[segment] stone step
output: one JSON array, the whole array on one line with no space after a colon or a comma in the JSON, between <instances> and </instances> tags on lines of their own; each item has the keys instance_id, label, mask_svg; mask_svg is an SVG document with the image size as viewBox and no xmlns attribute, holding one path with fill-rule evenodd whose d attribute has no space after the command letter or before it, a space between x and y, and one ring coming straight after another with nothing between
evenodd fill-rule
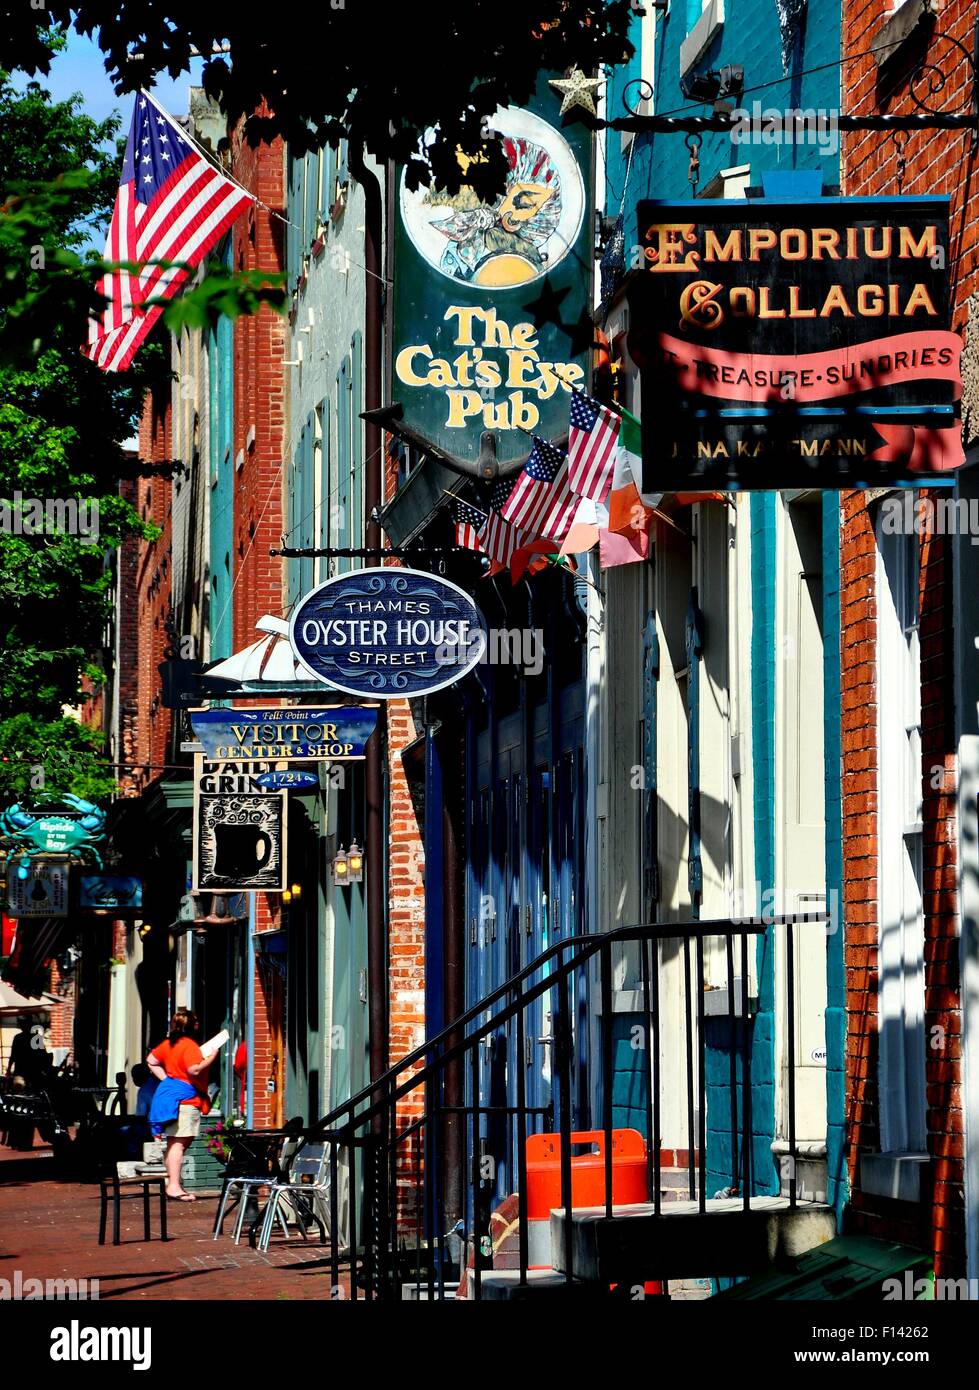
<instances>
[{"instance_id":1,"label":"stone step","mask_svg":"<svg viewBox=\"0 0 979 1390\"><path fill-rule=\"evenodd\" d=\"M525 1286L520 1284L518 1270L491 1270L483 1272L481 1280L481 1297L483 1301L531 1301L541 1299L574 1299L584 1297L596 1297L604 1292L600 1285L576 1279L568 1281L564 1273L553 1269L529 1269ZM471 1281L466 1296L470 1302L475 1297Z\"/></svg>"},{"instance_id":2,"label":"stone step","mask_svg":"<svg viewBox=\"0 0 979 1390\"><path fill-rule=\"evenodd\" d=\"M768 1270L777 1257L798 1255L836 1236L835 1212L827 1204L800 1202L793 1208L785 1196L752 1197L746 1211L741 1198L709 1198L702 1212L698 1202L685 1199L664 1201L658 1216L650 1203L616 1207L611 1221L603 1208L579 1209L572 1213L572 1266L575 1277L585 1281L641 1283L645 1280L744 1276ZM565 1212L553 1209L550 1217L551 1263L556 1271L565 1272Z\"/></svg>"}]
</instances>

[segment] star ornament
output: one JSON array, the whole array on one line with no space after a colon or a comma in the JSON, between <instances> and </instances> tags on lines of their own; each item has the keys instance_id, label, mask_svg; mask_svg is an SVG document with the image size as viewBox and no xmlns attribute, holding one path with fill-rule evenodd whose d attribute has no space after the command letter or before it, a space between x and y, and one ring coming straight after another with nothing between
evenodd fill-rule
<instances>
[{"instance_id":1,"label":"star ornament","mask_svg":"<svg viewBox=\"0 0 979 1390\"><path fill-rule=\"evenodd\" d=\"M562 96L562 102L559 115L563 117L569 111L579 105L593 115L597 114L594 98L599 87L603 85L602 78L590 79L578 68L574 66L566 78L549 80L549 84Z\"/></svg>"}]
</instances>

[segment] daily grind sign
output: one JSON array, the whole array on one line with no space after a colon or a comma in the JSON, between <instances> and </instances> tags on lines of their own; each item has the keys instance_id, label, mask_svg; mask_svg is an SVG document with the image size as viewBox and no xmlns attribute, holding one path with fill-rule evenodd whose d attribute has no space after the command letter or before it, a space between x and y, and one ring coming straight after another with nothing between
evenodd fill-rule
<instances>
[{"instance_id":1,"label":"daily grind sign","mask_svg":"<svg viewBox=\"0 0 979 1390\"><path fill-rule=\"evenodd\" d=\"M841 487L933 478L963 463L959 417L961 339L949 330L947 200L930 198L843 200L640 203L638 211L644 263L629 283L629 351L642 370L644 491L703 487Z\"/></svg>"},{"instance_id":2,"label":"daily grind sign","mask_svg":"<svg viewBox=\"0 0 979 1390\"><path fill-rule=\"evenodd\" d=\"M485 429L496 433L498 457L507 460L529 452L528 430L550 438L566 432L571 390L583 389L593 331L588 299L592 253L590 134L581 123L558 128L559 102L543 78L531 111L507 106L486 119L500 139L508 167L505 189L491 202L483 202L468 185L452 195L435 187L410 188L402 169L395 231L394 396L404 408L404 421L456 456L472 454L472 438Z\"/></svg>"}]
</instances>

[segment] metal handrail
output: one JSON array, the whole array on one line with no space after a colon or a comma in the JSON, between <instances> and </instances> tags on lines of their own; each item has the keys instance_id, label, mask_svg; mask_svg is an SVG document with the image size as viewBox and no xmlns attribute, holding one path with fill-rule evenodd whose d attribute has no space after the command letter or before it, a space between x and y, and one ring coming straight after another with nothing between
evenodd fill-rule
<instances>
[{"instance_id":1,"label":"metal handrail","mask_svg":"<svg viewBox=\"0 0 979 1390\"><path fill-rule=\"evenodd\" d=\"M556 986L559 972L577 969L597 952L623 942L662 939L691 939L731 935L762 935L770 928L828 921L828 913L783 915L737 921L733 919L716 919L709 921L655 923L617 928L605 933L577 934L556 942L444 1028L388 1069L385 1073L321 1119L310 1131L316 1134L321 1129L334 1128L345 1114L359 1121L377 1112L377 1104L355 1116L350 1113L399 1074L420 1062L486 1011L496 1001L518 990L523 981L539 971L556 956L572 948L582 947L582 955L560 964L557 971L548 974L530 993L522 994L520 1000L470 1033L443 1055L443 1061L461 1051L497 1028L513 1014L516 1008ZM413 1073L407 1090L414 1089L431 1064ZM392 1099L399 1099L408 1092L403 1088Z\"/></svg>"},{"instance_id":2,"label":"metal handrail","mask_svg":"<svg viewBox=\"0 0 979 1390\"><path fill-rule=\"evenodd\" d=\"M412 1211L402 1205L414 1194L415 1275L420 1293L423 1263L429 1297L444 1296L445 1242L443 1214L449 1158L441 1150L442 1125L449 1114L471 1118L461 1131L462 1219L464 1247L468 1249L471 1213L473 1296L480 1299L494 1177L485 1184L478 1164L482 1151L481 1116L506 1116L505 1149L516 1164L520 1282L527 1282L529 1261L526 1150L530 1121L545 1117L546 1129L554 1128L556 1097L560 1137L560 1209L564 1211L564 1267L567 1280L574 1278L571 1134L573 1049L570 982L577 973L600 955L605 1216L613 1219L611 1064L611 990L613 947L639 941L641 986L652 1070L646 1087L647 1183L657 1216L660 1212L660 997L655 943L660 940L682 940L686 1026L689 1194L706 1211L707 1194L704 946L707 938L724 938L731 1020L749 1019L749 939L778 926L787 927L789 1066L794 1057L794 925L829 921L826 912L732 920L655 923L569 937L557 942L302 1135L331 1142L330 1229L337 1234L338 1153L345 1151L350 1194L358 1192L358 1161L364 1185L363 1251L357 1242L357 1200L349 1203L349 1266L354 1297L358 1297L358 1271L367 1298L384 1297L403 1282L410 1252L401 1233ZM740 1145L731 1149L735 1187L748 1211L752 1192L750 1037L734 1029L730 1038L731 1132ZM552 1099L546 1108L528 1106L524 1083L525 1010L536 1000L554 990ZM481 1043L513 1019L517 1021L516 1105L481 1096L479 1052ZM441 1094L451 1064L466 1058L471 1102L447 1106ZM790 1158L795 1161L795 1077L789 1076L787 1097ZM397 1106L406 1097L421 1092L423 1109L399 1128ZM742 1047L742 1111L739 1125L735 1092L737 1048ZM339 1287L341 1258L335 1233L330 1258L334 1284ZM734 937L741 938L740 992L735 992ZM790 1170L789 1203L797 1203L796 1175ZM692 1051L693 1026L697 1029L697 1067ZM700 1103L694 1132L694 1085ZM698 998L693 1000L692 966Z\"/></svg>"}]
</instances>

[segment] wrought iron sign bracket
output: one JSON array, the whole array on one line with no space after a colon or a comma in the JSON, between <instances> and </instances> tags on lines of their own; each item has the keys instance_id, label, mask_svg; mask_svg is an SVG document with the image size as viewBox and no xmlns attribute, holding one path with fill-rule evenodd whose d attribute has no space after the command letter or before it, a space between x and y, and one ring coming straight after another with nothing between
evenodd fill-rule
<instances>
[{"instance_id":1,"label":"wrought iron sign bracket","mask_svg":"<svg viewBox=\"0 0 979 1390\"><path fill-rule=\"evenodd\" d=\"M287 547L270 549L270 557L299 558L408 558L432 555L440 556L462 552L470 554L475 553L471 548L457 545L445 546L433 546L417 544L383 548L315 547Z\"/></svg>"},{"instance_id":2,"label":"wrought iron sign bracket","mask_svg":"<svg viewBox=\"0 0 979 1390\"><path fill-rule=\"evenodd\" d=\"M479 453L476 460L462 459L444 450L433 441L403 421L404 408L400 403L394 402L378 409L363 411L360 417L367 422L379 426L407 444L434 458L451 470L465 477L486 481L492 481L514 477L521 471L530 455L530 451L518 458L502 462L497 459L497 435L491 431L483 431L480 435Z\"/></svg>"},{"instance_id":3,"label":"wrought iron sign bracket","mask_svg":"<svg viewBox=\"0 0 979 1390\"><path fill-rule=\"evenodd\" d=\"M973 149L979 148L979 24L974 27L972 52L959 40L947 34L933 34L930 45L949 44L968 66L971 79L967 85L967 96L955 110L937 111L928 103L940 96L950 82L950 76L926 54L907 76L907 90L918 112L912 114L841 113L831 117L835 128L841 131L880 132L935 130L963 130L971 132ZM621 95L626 116L605 120L594 117L579 107L574 115L592 130L611 129L626 133L661 134L675 133L688 134L701 131L728 132L737 129L744 139L771 129L771 113L751 116L746 109L742 114L728 110L716 110L706 115L640 115L638 108L653 99L653 87L646 79L636 78L626 84Z\"/></svg>"}]
</instances>

